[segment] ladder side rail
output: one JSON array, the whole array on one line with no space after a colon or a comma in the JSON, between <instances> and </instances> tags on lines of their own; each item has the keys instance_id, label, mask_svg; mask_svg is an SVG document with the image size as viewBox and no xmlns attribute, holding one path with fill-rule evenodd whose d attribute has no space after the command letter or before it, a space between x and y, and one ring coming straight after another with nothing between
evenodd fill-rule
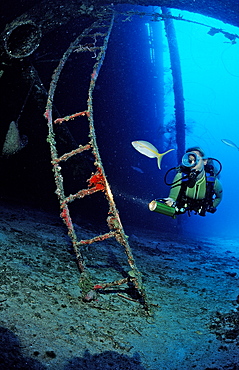
<instances>
[{"instance_id":1,"label":"ladder side rail","mask_svg":"<svg viewBox=\"0 0 239 370\"><path fill-rule=\"evenodd\" d=\"M53 128L52 110L54 97L55 92L59 78L65 64L69 57L72 52L84 37L90 32L97 22L93 22L91 26L84 30L82 34L78 36L65 52L53 74L49 90L48 95L45 113L45 118L47 119L48 129L48 135L47 140L50 145L50 149L53 167L54 176L56 185L56 193L61 204L65 204L62 207L61 213L60 215L68 229L68 234L71 240L72 240L73 248L75 252L78 266L81 272L84 270L84 264L83 257L81 253L77 247L77 237L70 214L69 209L67 203L64 203L65 196L64 191L63 178L61 174L61 169L58 163L57 164L58 155L56 147L55 136Z\"/></svg>"},{"instance_id":2,"label":"ladder side rail","mask_svg":"<svg viewBox=\"0 0 239 370\"><path fill-rule=\"evenodd\" d=\"M112 19L108 35L105 39L104 44L101 51L98 56L99 60L95 64L93 68L93 72L91 76L90 86L88 94L88 117L90 128L90 132L91 144L93 148L93 153L95 157L96 161L95 163L102 172L105 182L105 189L106 196L110 206L108 221L108 226L112 229L116 230L115 235L116 239L120 244L124 246L126 255L127 255L129 264L134 273L137 287L144 297L145 298L141 275L139 271L136 266L135 261L120 219L118 211L116 207L110 187L106 177L102 163L97 144L95 130L94 126L93 109L93 92L98 75L104 59L111 30L113 25L113 21L114 17Z\"/></svg>"}]
</instances>

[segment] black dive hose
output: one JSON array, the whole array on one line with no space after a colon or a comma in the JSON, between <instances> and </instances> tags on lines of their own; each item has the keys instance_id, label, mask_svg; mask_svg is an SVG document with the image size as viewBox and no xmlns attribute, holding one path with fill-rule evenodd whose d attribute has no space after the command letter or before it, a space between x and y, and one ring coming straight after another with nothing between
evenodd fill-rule
<instances>
[{"instance_id":1,"label":"black dive hose","mask_svg":"<svg viewBox=\"0 0 239 370\"><path fill-rule=\"evenodd\" d=\"M189 178L190 170L190 169L184 166L180 165L179 166L168 169L164 176L164 183L169 186L177 186L178 183L187 178ZM212 157L208 158L208 161L216 161L219 165L219 169L217 173L214 173L214 166L210 164L207 163L205 166L205 171L211 173L209 174L215 177L219 177L218 176L222 170L222 165L220 161L215 158L210 158ZM168 174L173 170L177 170L175 171L185 173L185 176L183 176L178 180L168 184L167 179ZM208 166L208 171L207 169Z\"/></svg>"}]
</instances>

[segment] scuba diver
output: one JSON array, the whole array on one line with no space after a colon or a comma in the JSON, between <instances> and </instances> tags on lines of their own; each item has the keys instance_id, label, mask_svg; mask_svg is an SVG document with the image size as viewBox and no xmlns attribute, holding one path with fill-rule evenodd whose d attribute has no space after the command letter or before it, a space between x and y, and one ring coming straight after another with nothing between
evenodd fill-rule
<instances>
[{"instance_id":1,"label":"scuba diver","mask_svg":"<svg viewBox=\"0 0 239 370\"><path fill-rule=\"evenodd\" d=\"M192 211L201 216L205 216L206 212L215 213L216 210L222 199L222 186L218 178L219 173L221 172L222 166L218 160L214 158L206 158L203 150L198 147L193 147L188 149L182 159L182 164L167 171L165 175L165 183L172 186L168 198L159 199L150 203L148 209L171 216L175 219L175 215L182 214L188 212L189 216ZM178 171L172 183L170 184L166 181L168 173L173 170ZM219 171L214 164L215 160L219 165Z\"/></svg>"}]
</instances>

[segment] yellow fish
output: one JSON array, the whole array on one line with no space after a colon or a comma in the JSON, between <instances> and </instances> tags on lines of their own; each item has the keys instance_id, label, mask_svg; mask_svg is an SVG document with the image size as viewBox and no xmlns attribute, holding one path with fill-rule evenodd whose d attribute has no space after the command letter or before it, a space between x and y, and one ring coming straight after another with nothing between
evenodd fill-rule
<instances>
[{"instance_id":1,"label":"yellow fish","mask_svg":"<svg viewBox=\"0 0 239 370\"><path fill-rule=\"evenodd\" d=\"M163 156L171 151L175 150L173 149L171 149L163 153L159 153L156 147L150 143L146 141L133 141L132 144L134 148L142 154L143 154L150 158L157 158L158 168L161 169L161 161Z\"/></svg>"}]
</instances>

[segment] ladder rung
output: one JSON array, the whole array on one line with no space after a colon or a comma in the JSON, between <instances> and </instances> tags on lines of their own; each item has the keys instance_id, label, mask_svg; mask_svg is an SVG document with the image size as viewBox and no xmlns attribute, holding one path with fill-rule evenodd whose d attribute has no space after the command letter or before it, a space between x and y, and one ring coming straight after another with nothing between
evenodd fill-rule
<instances>
[{"instance_id":1,"label":"ladder rung","mask_svg":"<svg viewBox=\"0 0 239 370\"><path fill-rule=\"evenodd\" d=\"M73 150L70 152L66 153L60 157L53 160L52 163L53 165L62 161L66 161L69 158L76 154L82 153L83 151L91 149L91 145L89 144L88 144L84 146L80 145L79 146L77 149Z\"/></svg>"},{"instance_id":2,"label":"ladder rung","mask_svg":"<svg viewBox=\"0 0 239 370\"><path fill-rule=\"evenodd\" d=\"M76 244L80 246L82 245L91 244L95 242L102 241L103 241L110 238L115 237L115 232L108 232L110 233L106 233L95 237L90 239L81 240L81 241Z\"/></svg>"},{"instance_id":3,"label":"ladder rung","mask_svg":"<svg viewBox=\"0 0 239 370\"><path fill-rule=\"evenodd\" d=\"M78 198L83 198L88 195L90 195L96 192L104 190L104 187L100 188L96 186L88 189L83 189L76 193L72 195L73 194L71 194L63 200L61 207L62 209L64 205L64 204L69 203L73 201Z\"/></svg>"},{"instance_id":4,"label":"ladder rung","mask_svg":"<svg viewBox=\"0 0 239 370\"><path fill-rule=\"evenodd\" d=\"M81 111L83 112L78 112L71 115L66 116L62 118L57 118L54 122L55 124L59 123L60 125L62 122L66 122L80 116L85 116L85 114L88 118L89 114L89 111Z\"/></svg>"}]
</instances>

